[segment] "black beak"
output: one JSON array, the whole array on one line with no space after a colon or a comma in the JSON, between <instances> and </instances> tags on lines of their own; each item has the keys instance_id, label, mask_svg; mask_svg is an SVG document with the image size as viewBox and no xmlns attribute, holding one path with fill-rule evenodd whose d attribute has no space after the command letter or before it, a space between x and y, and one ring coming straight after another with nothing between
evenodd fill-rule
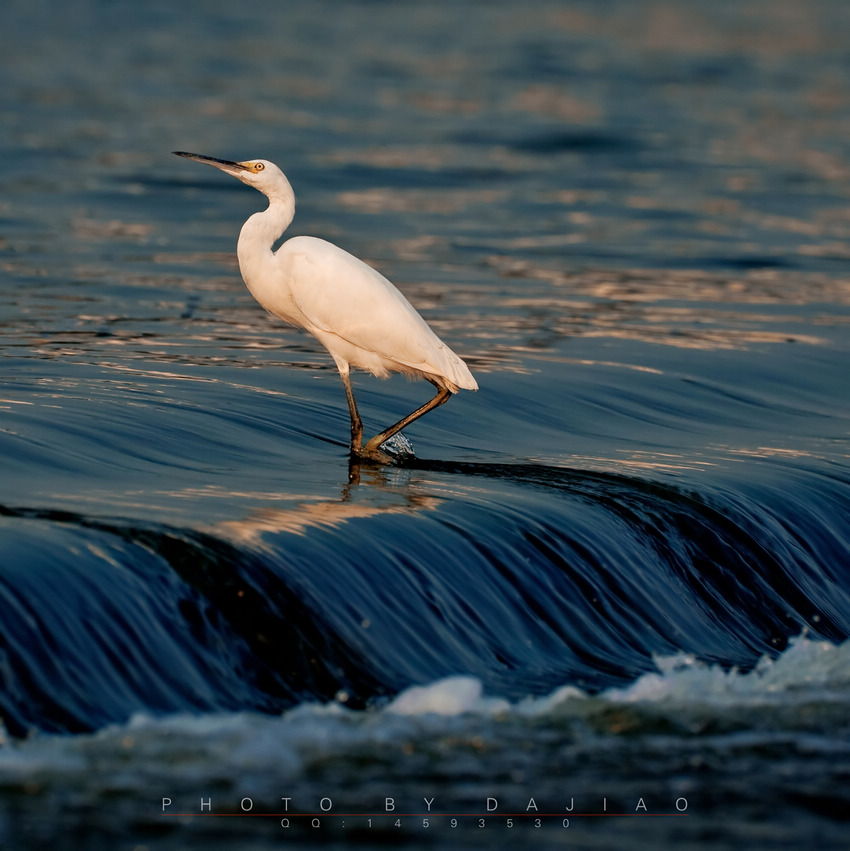
<instances>
[{"instance_id":1,"label":"black beak","mask_svg":"<svg viewBox=\"0 0 850 851\"><path fill-rule=\"evenodd\" d=\"M186 152L174 151L175 155L211 165L218 168L241 170L250 171L248 167L240 163L233 161L229 161L201 155Z\"/></svg>"}]
</instances>

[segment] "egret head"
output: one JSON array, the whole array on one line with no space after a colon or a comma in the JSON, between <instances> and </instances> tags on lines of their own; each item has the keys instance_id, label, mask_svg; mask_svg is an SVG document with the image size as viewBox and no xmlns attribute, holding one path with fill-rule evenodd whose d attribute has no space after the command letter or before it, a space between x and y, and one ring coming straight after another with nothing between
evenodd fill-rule
<instances>
[{"instance_id":1,"label":"egret head","mask_svg":"<svg viewBox=\"0 0 850 851\"><path fill-rule=\"evenodd\" d=\"M269 196L284 194L289 196L292 192L289 182L281 170L273 163L267 160L257 159L239 162L223 160L207 156L184 152L172 152L177 155L213 166L235 177L246 184Z\"/></svg>"}]
</instances>

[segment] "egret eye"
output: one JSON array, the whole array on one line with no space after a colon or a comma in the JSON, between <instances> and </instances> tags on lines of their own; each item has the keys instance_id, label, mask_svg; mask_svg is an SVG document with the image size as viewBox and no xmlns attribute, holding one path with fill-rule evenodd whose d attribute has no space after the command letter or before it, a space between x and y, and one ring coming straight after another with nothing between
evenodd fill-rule
<instances>
[{"instance_id":1,"label":"egret eye","mask_svg":"<svg viewBox=\"0 0 850 851\"><path fill-rule=\"evenodd\" d=\"M256 163L254 166L255 173L263 170L264 168L264 164L262 163Z\"/></svg>"}]
</instances>

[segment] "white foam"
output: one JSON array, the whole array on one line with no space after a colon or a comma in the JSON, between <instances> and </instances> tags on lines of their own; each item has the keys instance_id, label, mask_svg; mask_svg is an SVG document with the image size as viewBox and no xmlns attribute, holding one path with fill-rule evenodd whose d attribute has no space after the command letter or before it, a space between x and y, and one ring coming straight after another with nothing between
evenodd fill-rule
<instances>
[{"instance_id":1,"label":"white foam","mask_svg":"<svg viewBox=\"0 0 850 851\"><path fill-rule=\"evenodd\" d=\"M838 645L808 638L804 635L791 641L787 649L776 658L764 656L752 670L744 671L705 663L686 653L654 658L659 671L645 674L626 687L608 689L595 696L594 700L615 703L667 703L724 706L749 706L767 703L791 704L810 701L847 701L850 688L850 641ZM404 715L433 714L447 716L473 713L482 715L511 714L540 717L564 713L577 702L587 701L591 696L575 686L561 686L544 697L527 697L515 703L496 697L484 697L482 682L474 677L455 676L424 686L412 687L404 691L386 708L386 712Z\"/></svg>"},{"instance_id":2,"label":"white foam","mask_svg":"<svg viewBox=\"0 0 850 851\"><path fill-rule=\"evenodd\" d=\"M118 784L124 789L160 784L165 788L209 784L217 777L235 792L274 794L279 786L345 754L393 753L415 741L426 749L447 734L503 741L506 726L515 731L528 725L529 736L549 719L561 730L563 719L580 718L615 705L647 706L677 714L683 709L717 714L745 712L744 720L762 705L797 706L825 703L850 706L850 641L840 645L800 637L776 659L765 658L749 673L706 664L684 654L657 659L659 672L644 675L626 687L609 689L592 696L573 686L563 686L542 697L530 696L514 701L485 695L481 680L470 676L455 676L405 690L384 707L353 711L338 702L302 704L276 717L249 712L159 717L140 716L90 735L68 736L39 735L0 747L0 784L25 784L35 778L39 783L91 787L98 793ZM112 766L114 771L101 774L93 766Z\"/></svg>"},{"instance_id":3,"label":"white foam","mask_svg":"<svg viewBox=\"0 0 850 851\"><path fill-rule=\"evenodd\" d=\"M454 676L436 682L430 685L411 687L400 693L387 707L386 712L402 715L413 715L432 714L444 716L453 716L482 709L480 705L483 688L481 681L473 677L463 676Z\"/></svg>"},{"instance_id":4,"label":"white foam","mask_svg":"<svg viewBox=\"0 0 850 851\"><path fill-rule=\"evenodd\" d=\"M614 702L667 702L724 705L750 705L762 703L796 703L810 700L847 699L847 691L850 686L850 641L837 645L801 636L789 643L788 647L778 658L763 657L751 671L746 672L703 663L687 654L656 658L659 673L646 674L625 688L606 690L604 697Z\"/></svg>"}]
</instances>

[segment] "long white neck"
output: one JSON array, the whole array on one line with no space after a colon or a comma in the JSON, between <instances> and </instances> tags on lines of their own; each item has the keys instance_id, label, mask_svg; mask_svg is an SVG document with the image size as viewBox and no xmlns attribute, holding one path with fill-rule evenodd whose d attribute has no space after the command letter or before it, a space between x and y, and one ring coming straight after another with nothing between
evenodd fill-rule
<instances>
[{"instance_id":1,"label":"long white neck","mask_svg":"<svg viewBox=\"0 0 850 851\"><path fill-rule=\"evenodd\" d=\"M258 300L265 303L262 293L263 283L270 284L274 276L269 266L274 256L272 251L274 244L291 224L294 216L294 195L290 189L289 193L276 193L270 196L268 208L249 217L241 229L237 247L237 254L241 273L246 284Z\"/></svg>"},{"instance_id":2,"label":"long white neck","mask_svg":"<svg viewBox=\"0 0 850 851\"><path fill-rule=\"evenodd\" d=\"M241 229L237 247L237 252L241 267L244 262L265 252L271 252L273 245L290 225L294 217L294 196L287 197L275 195L269 198L269 205L267 209L250 216Z\"/></svg>"}]
</instances>

